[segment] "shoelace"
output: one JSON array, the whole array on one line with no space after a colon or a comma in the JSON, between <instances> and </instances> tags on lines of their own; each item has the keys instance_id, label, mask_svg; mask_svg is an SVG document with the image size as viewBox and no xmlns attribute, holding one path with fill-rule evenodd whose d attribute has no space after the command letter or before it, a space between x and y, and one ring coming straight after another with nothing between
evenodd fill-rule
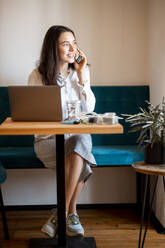
<instances>
[{"instance_id":1,"label":"shoelace","mask_svg":"<svg viewBox=\"0 0 165 248\"><path fill-rule=\"evenodd\" d=\"M76 214L72 214L68 215L68 221L69 223L68 224L76 225L80 223L79 218L80 217Z\"/></svg>"}]
</instances>

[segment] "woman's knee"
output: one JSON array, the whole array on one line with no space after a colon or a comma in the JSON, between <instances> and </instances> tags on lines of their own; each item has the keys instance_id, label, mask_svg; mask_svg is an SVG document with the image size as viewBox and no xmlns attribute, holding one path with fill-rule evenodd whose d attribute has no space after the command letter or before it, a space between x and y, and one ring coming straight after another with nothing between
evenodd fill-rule
<instances>
[{"instance_id":1,"label":"woman's knee","mask_svg":"<svg viewBox=\"0 0 165 248\"><path fill-rule=\"evenodd\" d=\"M74 150L73 152L69 154L66 158L69 160L75 158L82 160L84 159L76 152Z\"/></svg>"}]
</instances>

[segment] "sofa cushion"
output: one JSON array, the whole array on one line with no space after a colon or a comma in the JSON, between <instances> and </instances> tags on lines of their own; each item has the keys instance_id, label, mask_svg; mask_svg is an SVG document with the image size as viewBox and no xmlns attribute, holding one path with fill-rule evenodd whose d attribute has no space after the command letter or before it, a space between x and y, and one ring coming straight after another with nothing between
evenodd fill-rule
<instances>
[{"instance_id":1,"label":"sofa cushion","mask_svg":"<svg viewBox=\"0 0 165 248\"><path fill-rule=\"evenodd\" d=\"M144 159L144 154L143 152L139 153L135 156L134 156L136 152L137 146L128 146L124 145L118 146L119 145L115 146L94 146L92 150L92 152L95 158L98 165L101 166L111 166L130 165L134 162L139 161L143 161ZM5 148L1 148L0 151L0 160L6 169L11 169L16 168L14 169L35 168L44 168L44 166L40 160L36 158L33 147L9 147Z\"/></svg>"},{"instance_id":2,"label":"sofa cushion","mask_svg":"<svg viewBox=\"0 0 165 248\"><path fill-rule=\"evenodd\" d=\"M127 165L132 165L134 162L139 161L143 161L144 159L144 154L143 152L139 153L135 156L137 150L137 146L135 145L129 146L131 145L115 145L113 146L94 146L92 150L92 152L95 158L98 165L101 166L111 166L116 165L114 166Z\"/></svg>"},{"instance_id":3,"label":"sofa cushion","mask_svg":"<svg viewBox=\"0 0 165 248\"><path fill-rule=\"evenodd\" d=\"M0 150L0 160L6 169L10 169L15 168L15 169L20 168L18 169L25 168L44 168L44 166L40 160L36 158L33 147L1 147Z\"/></svg>"}]
</instances>

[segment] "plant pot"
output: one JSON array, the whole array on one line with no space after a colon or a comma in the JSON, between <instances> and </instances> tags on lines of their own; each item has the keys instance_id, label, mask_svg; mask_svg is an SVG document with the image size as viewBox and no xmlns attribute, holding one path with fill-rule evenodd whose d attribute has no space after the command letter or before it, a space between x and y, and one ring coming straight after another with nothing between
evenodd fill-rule
<instances>
[{"instance_id":1,"label":"plant pot","mask_svg":"<svg viewBox=\"0 0 165 248\"><path fill-rule=\"evenodd\" d=\"M164 164L165 162L165 146L161 143L154 143L151 147L151 142L150 144L149 142L145 148L144 155L144 159L145 163L154 164Z\"/></svg>"}]
</instances>

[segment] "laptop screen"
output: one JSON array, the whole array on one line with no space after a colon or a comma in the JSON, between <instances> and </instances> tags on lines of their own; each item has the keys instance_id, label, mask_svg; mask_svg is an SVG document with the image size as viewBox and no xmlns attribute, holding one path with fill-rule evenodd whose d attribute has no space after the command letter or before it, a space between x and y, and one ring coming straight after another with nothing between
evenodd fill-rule
<instances>
[{"instance_id":1,"label":"laptop screen","mask_svg":"<svg viewBox=\"0 0 165 248\"><path fill-rule=\"evenodd\" d=\"M10 107L11 113L11 117L13 121L61 121L62 119L61 89L59 86L55 86L51 85L52 86L9 86L8 88Z\"/></svg>"}]
</instances>

